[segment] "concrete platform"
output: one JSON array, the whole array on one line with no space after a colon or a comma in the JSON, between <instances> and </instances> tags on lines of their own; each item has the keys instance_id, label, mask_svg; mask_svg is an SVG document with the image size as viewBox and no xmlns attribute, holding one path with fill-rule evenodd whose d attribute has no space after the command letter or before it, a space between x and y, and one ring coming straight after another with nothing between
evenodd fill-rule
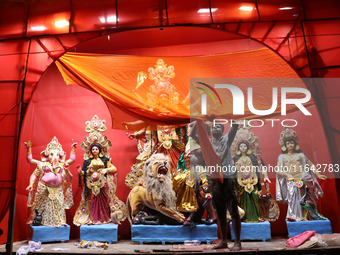
<instances>
[{"instance_id":1,"label":"concrete platform","mask_svg":"<svg viewBox=\"0 0 340 255\"><path fill-rule=\"evenodd\" d=\"M271 227L269 221L265 221L263 222L253 223L249 223L241 222L241 234L240 239L243 240L261 240L264 242L271 239ZM230 222L231 236L232 240L236 239L235 238L235 237L232 226L232 222Z\"/></svg>"},{"instance_id":2,"label":"concrete platform","mask_svg":"<svg viewBox=\"0 0 340 255\"><path fill-rule=\"evenodd\" d=\"M109 224L93 225L81 225L80 228L80 240L90 241L109 242L107 243L117 242L118 240L118 226L117 224L107 223Z\"/></svg>"},{"instance_id":3,"label":"concrete platform","mask_svg":"<svg viewBox=\"0 0 340 255\"><path fill-rule=\"evenodd\" d=\"M329 220L313 220L311 221L304 221L294 222L286 221L288 232L289 237L292 237L302 233L306 231L315 231L319 234L332 234L332 229L331 224Z\"/></svg>"},{"instance_id":4,"label":"concrete platform","mask_svg":"<svg viewBox=\"0 0 340 255\"><path fill-rule=\"evenodd\" d=\"M32 241L38 242L39 240L41 243L52 242L64 242L69 240L70 234L70 227L69 225L57 227L38 226L34 226L30 225L31 229L33 230Z\"/></svg>"},{"instance_id":5,"label":"concrete platform","mask_svg":"<svg viewBox=\"0 0 340 255\"><path fill-rule=\"evenodd\" d=\"M131 230L131 240L136 241L140 243L149 242L160 242L164 244L167 242L183 242L186 240L198 240L202 242L210 243L212 241L217 239L217 224L210 225L200 224L195 228L191 230L188 226L178 225L132 225Z\"/></svg>"}]
</instances>

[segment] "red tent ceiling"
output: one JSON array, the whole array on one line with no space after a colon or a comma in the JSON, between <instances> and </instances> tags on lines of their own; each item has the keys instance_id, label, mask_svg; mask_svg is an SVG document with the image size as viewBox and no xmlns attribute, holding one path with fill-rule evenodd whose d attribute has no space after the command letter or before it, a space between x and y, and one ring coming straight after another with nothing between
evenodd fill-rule
<instances>
[{"instance_id":1,"label":"red tent ceiling","mask_svg":"<svg viewBox=\"0 0 340 255\"><path fill-rule=\"evenodd\" d=\"M140 34L139 40L144 40L146 48L148 44L160 47L166 47L167 43L180 45L186 43L216 43L244 37L253 39L272 49L283 58L303 77L316 77L335 78L340 76L340 2L336 0L303 0L299 1L287 0L229 0L201 0L197 1L169 0L104 0L100 1L84 0L5 0L0 3L0 124L0 140L1 144L0 161L3 162L0 180L1 199L0 208L5 208L0 214L0 222L8 208L13 194L15 180L17 151L21 125L25 110L34 89L41 76L52 62L68 50L77 51L85 47L77 44L108 34L116 46L117 53L124 54L124 47L133 47L136 33L130 40L120 41L120 34L132 30ZM334 86L331 91L321 88L313 93L320 114L323 118L325 132L327 136L333 163L339 163L340 147L340 111L338 106L340 91L339 86ZM144 31L159 27L170 27L174 29L173 33L161 38L143 38ZM213 30L227 31L225 37L220 33L205 38L194 31L197 26ZM181 33L177 28L183 26L192 27L192 41L181 41ZM103 51L108 50L113 45L103 43Z\"/></svg>"}]
</instances>

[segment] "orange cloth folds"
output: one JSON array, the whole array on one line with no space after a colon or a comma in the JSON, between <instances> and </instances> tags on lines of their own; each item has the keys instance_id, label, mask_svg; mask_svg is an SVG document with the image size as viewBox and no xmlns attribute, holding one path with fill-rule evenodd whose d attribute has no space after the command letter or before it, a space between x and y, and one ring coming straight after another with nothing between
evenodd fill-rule
<instances>
[{"instance_id":1,"label":"orange cloth folds","mask_svg":"<svg viewBox=\"0 0 340 255\"><path fill-rule=\"evenodd\" d=\"M182 125L190 122L190 113L198 113L194 119L207 119L209 115L200 116L200 103L191 102L190 108L190 99L195 98L199 102L201 90L190 91L190 85L194 85L199 81L205 82L206 78L213 78L217 80L208 80L211 87L221 78L267 78L271 77L282 78L298 78L297 74L280 58L267 48L256 50L214 55L181 57L158 57L124 56L77 53L67 53L55 62L57 66L67 84L77 84L93 91L101 95L107 104L112 116L113 128L122 129L126 128L123 123L139 120L144 121L145 125L156 129L156 125ZM247 89L251 84L241 81L243 79L237 79L237 85L242 91L245 97L245 115L233 115L231 94L218 89L223 103L223 108L218 104L210 104L218 106L216 110L209 108L211 116L228 119L262 118L251 113L247 106ZM305 87L303 83L295 84L278 84L269 82L260 88L254 87L253 91L254 105L258 109L269 109L272 104L272 87L289 86ZM158 75L151 76L150 69L155 69L159 59L163 59L167 67L173 66L175 75L171 76L170 72L162 81ZM160 84L172 84L176 92L170 90L163 94L169 98L178 97L177 103L166 102L157 92L154 85L157 80L161 80ZM151 109L148 99L152 95L157 102ZM268 118L280 114L280 104L273 114L263 117ZM294 106L288 105L287 112L298 109ZM277 99L280 103L280 91ZM311 100L308 105L312 104Z\"/></svg>"}]
</instances>

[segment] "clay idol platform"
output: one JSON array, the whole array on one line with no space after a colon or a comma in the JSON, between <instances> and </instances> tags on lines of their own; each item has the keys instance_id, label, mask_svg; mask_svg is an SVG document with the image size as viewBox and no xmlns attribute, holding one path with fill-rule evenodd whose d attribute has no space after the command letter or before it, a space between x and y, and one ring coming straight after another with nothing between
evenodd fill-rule
<instances>
[{"instance_id":1,"label":"clay idol platform","mask_svg":"<svg viewBox=\"0 0 340 255\"><path fill-rule=\"evenodd\" d=\"M208 225L200 224L191 230L190 231L190 227L181 225L132 225L131 230L131 240L139 242L141 245L144 242L160 242L164 244L167 242L183 242L186 240L198 240L202 242L210 243L212 241L217 239L217 224Z\"/></svg>"},{"instance_id":2,"label":"clay idol platform","mask_svg":"<svg viewBox=\"0 0 340 255\"><path fill-rule=\"evenodd\" d=\"M90 241L109 242L107 243L117 242L118 240L118 225L109 223L108 224L94 225L81 225L80 228L80 240Z\"/></svg>"},{"instance_id":3,"label":"clay idol platform","mask_svg":"<svg viewBox=\"0 0 340 255\"><path fill-rule=\"evenodd\" d=\"M70 234L70 227L69 225L57 227L39 226L34 226L30 225L31 229L33 230L32 241L38 242L39 240L41 243L52 242L64 242L69 240Z\"/></svg>"},{"instance_id":4,"label":"clay idol platform","mask_svg":"<svg viewBox=\"0 0 340 255\"><path fill-rule=\"evenodd\" d=\"M263 222L253 223L249 223L241 222L241 234L240 239L243 240L261 240L264 242L271 239L271 229L270 224L267 220ZM231 236L232 240L236 239L235 238L235 237L232 226L232 222L230 222Z\"/></svg>"},{"instance_id":5,"label":"clay idol platform","mask_svg":"<svg viewBox=\"0 0 340 255\"><path fill-rule=\"evenodd\" d=\"M300 234L306 231L315 231L319 234L332 234L332 229L331 224L329 220L312 220L310 221L304 221L294 222L286 221L288 232L289 237L292 237Z\"/></svg>"}]
</instances>

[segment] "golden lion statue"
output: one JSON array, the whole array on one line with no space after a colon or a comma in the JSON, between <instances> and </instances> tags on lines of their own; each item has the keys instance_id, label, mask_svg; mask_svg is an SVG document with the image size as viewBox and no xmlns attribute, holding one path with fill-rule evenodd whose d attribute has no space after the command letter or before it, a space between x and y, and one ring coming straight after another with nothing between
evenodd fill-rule
<instances>
[{"instance_id":1,"label":"golden lion statue","mask_svg":"<svg viewBox=\"0 0 340 255\"><path fill-rule=\"evenodd\" d=\"M185 222L185 216L176 210L176 196L172 184L169 158L163 154L159 153L151 156L145 163L143 171L144 173L144 186L137 186L132 189L129 194L126 202L127 208L131 210L128 216L130 224L132 224L132 220L144 206L157 211L168 217L173 219L180 223Z\"/></svg>"}]
</instances>

